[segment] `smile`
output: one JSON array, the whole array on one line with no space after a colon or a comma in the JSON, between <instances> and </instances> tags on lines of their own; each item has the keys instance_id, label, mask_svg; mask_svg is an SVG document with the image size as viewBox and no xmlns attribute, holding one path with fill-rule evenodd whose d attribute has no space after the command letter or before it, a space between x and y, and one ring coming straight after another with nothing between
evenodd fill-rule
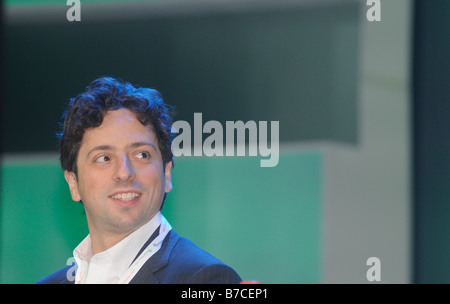
<instances>
[{"instance_id":1,"label":"smile","mask_svg":"<svg viewBox=\"0 0 450 304\"><path fill-rule=\"evenodd\" d=\"M124 201L129 201L134 199L140 196L142 194L137 193L133 193L131 192L129 193L122 193L116 194L111 196L112 199L116 199Z\"/></svg>"}]
</instances>

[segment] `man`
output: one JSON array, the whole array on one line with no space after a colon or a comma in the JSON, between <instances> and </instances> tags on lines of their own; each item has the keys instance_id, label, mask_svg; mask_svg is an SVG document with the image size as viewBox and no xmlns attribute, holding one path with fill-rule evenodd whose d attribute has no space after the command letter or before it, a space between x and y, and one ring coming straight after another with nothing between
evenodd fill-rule
<instances>
[{"instance_id":1,"label":"man","mask_svg":"<svg viewBox=\"0 0 450 304\"><path fill-rule=\"evenodd\" d=\"M104 77L93 81L85 92L71 99L64 115L63 129L60 134L60 161L73 200L81 202L85 209L89 234L73 251L76 263L42 279L37 283L227 283L240 283L241 279L234 270L176 233L160 212L167 193L172 190L171 175L173 160L171 149L172 135L171 130L172 120L169 109L156 90L145 88L136 88L130 84L110 77Z\"/></svg>"}]
</instances>

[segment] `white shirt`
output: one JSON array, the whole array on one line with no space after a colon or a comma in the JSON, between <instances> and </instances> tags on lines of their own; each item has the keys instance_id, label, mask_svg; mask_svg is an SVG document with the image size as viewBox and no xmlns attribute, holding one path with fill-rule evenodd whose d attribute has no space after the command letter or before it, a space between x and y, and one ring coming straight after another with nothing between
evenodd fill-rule
<instances>
[{"instance_id":1,"label":"white shirt","mask_svg":"<svg viewBox=\"0 0 450 304\"><path fill-rule=\"evenodd\" d=\"M107 284L111 284L118 283L120 278L127 270L133 261L139 251L148 239L162 223L162 216L159 211L150 221L142 226L112 247L102 252L93 255L90 234L74 249L73 253L78 267L76 275L76 284L88 284L92 283Z\"/></svg>"}]
</instances>

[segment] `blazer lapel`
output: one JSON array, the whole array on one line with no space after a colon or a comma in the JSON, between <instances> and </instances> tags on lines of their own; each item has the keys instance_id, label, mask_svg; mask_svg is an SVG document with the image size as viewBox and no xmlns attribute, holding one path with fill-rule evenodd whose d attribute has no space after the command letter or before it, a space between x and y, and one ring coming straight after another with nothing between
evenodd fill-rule
<instances>
[{"instance_id":1,"label":"blazer lapel","mask_svg":"<svg viewBox=\"0 0 450 304\"><path fill-rule=\"evenodd\" d=\"M159 234L160 228L160 226L159 226L150 237L144 244L139 251L133 260L130 265L131 267L131 265L148 246Z\"/></svg>"},{"instance_id":2,"label":"blazer lapel","mask_svg":"<svg viewBox=\"0 0 450 304\"><path fill-rule=\"evenodd\" d=\"M129 283L132 284L158 284L160 281L154 273L166 266L168 263L169 258L172 251L179 238L178 234L175 231L171 230L166 237L163 242L160 249L144 264Z\"/></svg>"}]
</instances>

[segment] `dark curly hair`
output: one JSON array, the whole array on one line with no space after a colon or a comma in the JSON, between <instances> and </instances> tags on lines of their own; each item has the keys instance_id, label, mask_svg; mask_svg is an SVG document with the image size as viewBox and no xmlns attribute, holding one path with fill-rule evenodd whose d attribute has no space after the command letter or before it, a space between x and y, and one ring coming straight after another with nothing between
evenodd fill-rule
<instances>
[{"instance_id":1,"label":"dark curly hair","mask_svg":"<svg viewBox=\"0 0 450 304\"><path fill-rule=\"evenodd\" d=\"M63 115L62 130L57 135L60 140L60 160L62 169L74 172L77 176L77 158L83 136L86 129L98 127L102 124L104 117L108 111L125 108L134 113L139 121L145 126L150 125L155 133L158 141L158 146L161 152L164 168L166 163L173 161L173 155L171 149L171 145L173 138L173 134L171 128L173 120L172 115L173 108L164 103L161 95L157 90L149 88L138 88L127 82L115 79L111 77L102 77L91 82L84 92L71 99Z\"/></svg>"}]
</instances>

